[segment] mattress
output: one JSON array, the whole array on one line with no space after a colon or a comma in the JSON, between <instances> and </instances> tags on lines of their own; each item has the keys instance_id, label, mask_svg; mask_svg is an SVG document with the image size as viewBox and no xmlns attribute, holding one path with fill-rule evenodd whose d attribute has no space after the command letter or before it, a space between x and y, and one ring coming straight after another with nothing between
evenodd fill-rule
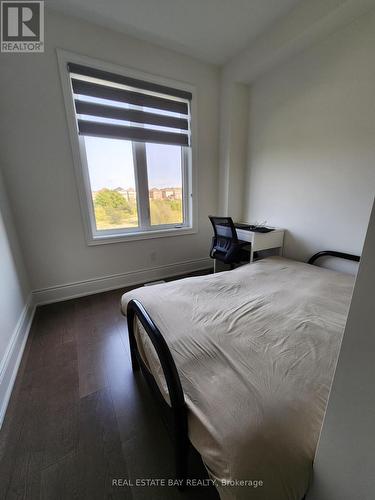
<instances>
[{"instance_id":1,"label":"mattress","mask_svg":"<svg viewBox=\"0 0 375 500\"><path fill-rule=\"evenodd\" d=\"M205 465L222 499L283 500L301 500L309 486L313 461L348 312L354 281L353 276L278 257L272 257L226 272L174 281L133 290L122 297L122 309L125 314L128 302L134 298L141 302L166 340L175 362L181 381L188 410L189 439L201 455ZM140 352L168 403L168 391L156 353L142 326L137 320L136 339Z\"/></svg>"}]
</instances>

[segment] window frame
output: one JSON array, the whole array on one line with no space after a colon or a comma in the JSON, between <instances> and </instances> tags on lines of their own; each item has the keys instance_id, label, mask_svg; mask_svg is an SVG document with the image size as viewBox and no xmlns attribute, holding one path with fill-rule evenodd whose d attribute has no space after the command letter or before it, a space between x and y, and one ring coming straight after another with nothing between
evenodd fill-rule
<instances>
[{"instance_id":1,"label":"window frame","mask_svg":"<svg viewBox=\"0 0 375 500\"><path fill-rule=\"evenodd\" d=\"M197 191L197 177L195 169L197 144L196 129L196 94L194 86L141 72L133 69L102 62L92 58L76 54L60 49L56 49L64 100L77 186L87 245L95 245L145 239L185 235L197 233L197 200L194 195ZM149 210L148 198L137 196L137 201L139 228L97 230L89 174L84 138L78 134L73 95L71 91L70 75L67 66L68 62L90 66L94 68L145 80L191 92L193 96L191 104L191 147L181 146L181 154L183 201L183 224L149 225L141 225L147 218L143 214ZM145 190L145 183L138 176L139 172L146 167L145 175L147 180L147 166L144 164L138 167L134 166L137 194L139 188ZM134 155L135 149L143 147L145 160L146 150L145 143L132 141L134 162L140 159L141 155Z\"/></svg>"}]
</instances>

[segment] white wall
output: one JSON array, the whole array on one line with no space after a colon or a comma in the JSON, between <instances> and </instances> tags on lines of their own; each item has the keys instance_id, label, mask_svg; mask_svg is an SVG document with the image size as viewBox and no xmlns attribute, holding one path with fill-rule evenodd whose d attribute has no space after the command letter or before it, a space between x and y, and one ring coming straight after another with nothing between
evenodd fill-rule
<instances>
[{"instance_id":1,"label":"white wall","mask_svg":"<svg viewBox=\"0 0 375 500\"><path fill-rule=\"evenodd\" d=\"M307 500L371 500L375 498L375 465L374 461L375 451L374 426L375 418L374 365L375 342L374 327L375 271L375 204L374 206L367 234L358 275L356 282L342 345L314 465L314 474L312 488Z\"/></svg>"},{"instance_id":2,"label":"white wall","mask_svg":"<svg viewBox=\"0 0 375 500\"><path fill-rule=\"evenodd\" d=\"M235 220L240 220L242 215L243 203L243 172L247 156L249 89L248 85L234 82L229 78L222 74L220 89L220 144L219 181L219 215L229 215Z\"/></svg>"},{"instance_id":3,"label":"white wall","mask_svg":"<svg viewBox=\"0 0 375 500\"><path fill-rule=\"evenodd\" d=\"M286 256L304 260L317 250L334 249L360 254L362 248L375 188L375 93L375 12L372 11L306 51L286 64L261 77L252 85L250 98L249 147L244 218L253 221L267 220L269 224L286 228L288 232L285 242Z\"/></svg>"},{"instance_id":4,"label":"white wall","mask_svg":"<svg viewBox=\"0 0 375 500\"><path fill-rule=\"evenodd\" d=\"M271 68L286 61L292 57L338 30L341 26L345 25L374 7L374 0L299 0L295 6L290 10L288 14L280 18L254 40L243 50L234 56L224 67L224 76L237 82L251 82Z\"/></svg>"},{"instance_id":5,"label":"white wall","mask_svg":"<svg viewBox=\"0 0 375 500\"><path fill-rule=\"evenodd\" d=\"M18 364L20 354L23 349L23 345L27 335L26 324L30 319L29 300L30 289L16 235L12 216L6 195L2 175L0 170L0 427L3 418Z\"/></svg>"},{"instance_id":6,"label":"white wall","mask_svg":"<svg viewBox=\"0 0 375 500\"><path fill-rule=\"evenodd\" d=\"M218 123L218 95L219 73L217 68L191 58L85 22L46 11L46 50L44 54L23 55L1 54L0 93L7 98L2 102L0 146L6 167L4 173L9 189L9 195L14 211L21 242L25 252L32 288L37 289L160 266L191 260L198 260L207 257L211 232L206 215L217 210ZM199 234L88 247L85 240L75 178L55 49L58 47L113 63L196 85L198 104L198 195ZM156 259L152 262L151 255L154 251Z\"/></svg>"}]
</instances>

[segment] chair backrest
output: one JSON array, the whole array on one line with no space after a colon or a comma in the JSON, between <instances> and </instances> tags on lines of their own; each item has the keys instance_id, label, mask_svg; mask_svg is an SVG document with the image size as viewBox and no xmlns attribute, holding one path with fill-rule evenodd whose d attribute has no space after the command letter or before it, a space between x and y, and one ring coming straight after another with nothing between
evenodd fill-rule
<instances>
[{"instance_id":1,"label":"chair backrest","mask_svg":"<svg viewBox=\"0 0 375 500\"><path fill-rule=\"evenodd\" d=\"M234 243L238 243L238 238L235 226L231 217L223 217L209 216L209 218L213 227L215 238L220 239L220 238L231 239Z\"/></svg>"}]
</instances>

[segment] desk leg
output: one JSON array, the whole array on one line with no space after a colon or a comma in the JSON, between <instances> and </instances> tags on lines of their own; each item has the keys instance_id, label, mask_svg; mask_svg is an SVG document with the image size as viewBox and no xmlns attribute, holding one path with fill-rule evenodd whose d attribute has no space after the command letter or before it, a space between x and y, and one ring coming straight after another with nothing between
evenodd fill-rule
<instances>
[{"instance_id":1,"label":"desk leg","mask_svg":"<svg viewBox=\"0 0 375 500\"><path fill-rule=\"evenodd\" d=\"M252 263L253 261L254 252L253 251L253 247L251 244L250 253L250 258L249 262Z\"/></svg>"}]
</instances>

